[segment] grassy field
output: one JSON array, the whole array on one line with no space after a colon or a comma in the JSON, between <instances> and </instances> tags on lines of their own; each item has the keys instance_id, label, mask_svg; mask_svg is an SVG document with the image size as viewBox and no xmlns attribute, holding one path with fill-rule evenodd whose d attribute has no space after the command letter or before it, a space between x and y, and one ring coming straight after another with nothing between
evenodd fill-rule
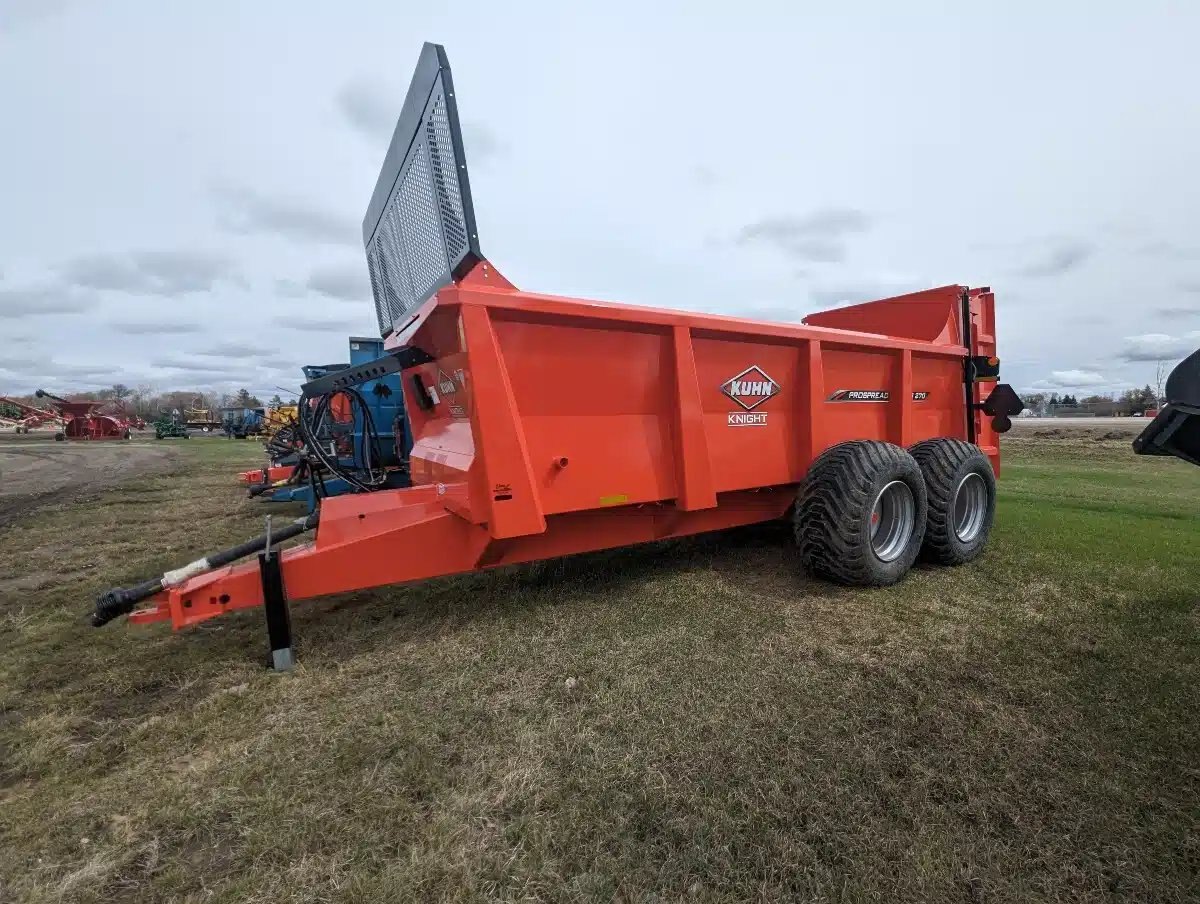
<instances>
[{"instance_id":1,"label":"grassy field","mask_svg":"<svg viewBox=\"0 0 1200 904\"><path fill-rule=\"evenodd\" d=\"M1200 616L1197 600L1200 470L1179 462L1134 458L1127 441L1066 435L1008 441L997 526L987 555L964 569L920 569L890 591L851 591L807 580L799 570L785 530L767 527L507 572L369 592L296 605L299 669L282 677L261 668L265 642L261 611L238 612L183 634L116 623L98 632L84 625L94 594L259 532L262 514L230 481L255 448L216 440L185 443L177 470L42 510L0 531L0 901L434 901L438 900L1187 901L1200 897Z\"/></svg>"}]
</instances>

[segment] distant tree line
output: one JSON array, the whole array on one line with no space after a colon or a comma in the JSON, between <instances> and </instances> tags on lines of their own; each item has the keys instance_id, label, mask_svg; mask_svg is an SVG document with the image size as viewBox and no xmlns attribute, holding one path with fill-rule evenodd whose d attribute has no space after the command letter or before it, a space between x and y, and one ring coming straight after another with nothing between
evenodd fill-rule
<instances>
[{"instance_id":1,"label":"distant tree line","mask_svg":"<svg viewBox=\"0 0 1200 904\"><path fill-rule=\"evenodd\" d=\"M1056 393L1032 392L1021 395L1025 405L1037 415L1050 416L1057 414L1087 413L1099 416L1127 416L1159 407L1160 401L1159 395L1147 384L1141 389L1131 388L1119 393L1095 394L1081 398L1069 393L1060 396Z\"/></svg>"}]
</instances>

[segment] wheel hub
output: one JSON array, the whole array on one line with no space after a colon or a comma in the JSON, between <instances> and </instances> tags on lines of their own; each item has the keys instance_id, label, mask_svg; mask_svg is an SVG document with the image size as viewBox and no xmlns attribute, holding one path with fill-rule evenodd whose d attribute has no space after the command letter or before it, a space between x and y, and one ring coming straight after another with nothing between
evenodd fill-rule
<instances>
[{"instance_id":1,"label":"wheel hub","mask_svg":"<svg viewBox=\"0 0 1200 904\"><path fill-rule=\"evenodd\" d=\"M977 538L982 529L988 508L988 497L986 484L978 473L969 473L961 480L956 488L952 507L954 532L960 542L968 543Z\"/></svg>"},{"instance_id":2,"label":"wheel hub","mask_svg":"<svg viewBox=\"0 0 1200 904\"><path fill-rule=\"evenodd\" d=\"M915 526L915 503L911 489L903 481L897 480L885 485L875 499L870 516L871 547L874 554L882 562L890 562L898 558L907 547Z\"/></svg>"}]
</instances>

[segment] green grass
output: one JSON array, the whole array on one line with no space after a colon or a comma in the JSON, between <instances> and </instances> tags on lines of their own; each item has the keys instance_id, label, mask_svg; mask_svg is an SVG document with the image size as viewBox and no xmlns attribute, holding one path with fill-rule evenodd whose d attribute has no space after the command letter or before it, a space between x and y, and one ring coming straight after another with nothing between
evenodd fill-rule
<instances>
[{"instance_id":1,"label":"green grass","mask_svg":"<svg viewBox=\"0 0 1200 904\"><path fill-rule=\"evenodd\" d=\"M1200 468L1131 456L1126 443L1008 442L996 530L986 556L964 569L919 569L893 590L853 591L811 581L800 572L785 530L764 527L516 570L354 594L296 605L299 669L284 677L264 670L262 613L240 612L177 635L162 627L84 626L94 594L258 532L263 512L230 482L253 449L241 444L192 440L182 469L36 514L0 535L0 901L377 901L438 900L1189 901L1200 895L1200 625L1196 597Z\"/></svg>"}]
</instances>

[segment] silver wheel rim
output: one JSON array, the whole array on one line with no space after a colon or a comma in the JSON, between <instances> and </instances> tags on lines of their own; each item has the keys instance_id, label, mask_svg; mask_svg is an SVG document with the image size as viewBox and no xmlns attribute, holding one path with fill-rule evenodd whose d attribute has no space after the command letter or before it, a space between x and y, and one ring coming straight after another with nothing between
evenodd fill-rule
<instances>
[{"instance_id":1,"label":"silver wheel rim","mask_svg":"<svg viewBox=\"0 0 1200 904\"><path fill-rule=\"evenodd\" d=\"M912 492L905 482L897 480L886 484L875 499L870 516L870 537L873 554L881 561L890 562L898 558L905 550L913 533L915 520L915 504Z\"/></svg>"},{"instance_id":2,"label":"silver wheel rim","mask_svg":"<svg viewBox=\"0 0 1200 904\"><path fill-rule=\"evenodd\" d=\"M953 521L955 534L959 541L966 543L973 541L981 532L985 519L988 506L988 497L986 483L978 473L970 473L961 480L956 489L953 502Z\"/></svg>"}]
</instances>

